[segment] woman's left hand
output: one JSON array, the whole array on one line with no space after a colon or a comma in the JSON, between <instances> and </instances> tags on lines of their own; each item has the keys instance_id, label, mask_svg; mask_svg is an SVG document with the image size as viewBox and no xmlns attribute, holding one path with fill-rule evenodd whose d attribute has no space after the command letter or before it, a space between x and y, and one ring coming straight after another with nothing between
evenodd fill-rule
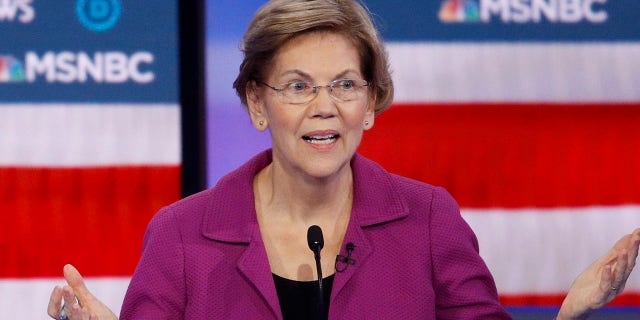
<instances>
[{"instance_id":1,"label":"woman's left hand","mask_svg":"<svg viewBox=\"0 0 640 320\"><path fill-rule=\"evenodd\" d=\"M564 300L558 315L557 319L584 319L589 316L592 312L601 308L614 299L617 295L623 291L627 280L635 265L640 243L640 227L631 233L624 236L618 240L612 249L596 261L585 270L576 278Z\"/></svg>"}]
</instances>

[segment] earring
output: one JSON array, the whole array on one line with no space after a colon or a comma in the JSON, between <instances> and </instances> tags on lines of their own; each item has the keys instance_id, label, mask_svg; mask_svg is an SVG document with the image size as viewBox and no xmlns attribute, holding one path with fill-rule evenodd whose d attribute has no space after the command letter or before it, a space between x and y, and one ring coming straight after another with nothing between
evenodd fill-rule
<instances>
[{"instance_id":1,"label":"earring","mask_svg":"<svg viewBox=\"0 0 640 320\"><path fill-rule=\"evenodd\" d=\"M259 126L263 126L264 125L264 121L262 120L261 120L258 122Z\"/></svg>"},{"instance_id":2,"label":"earring","mask_svg":"<svg viewBox=\"0 0 640 320\"><path fill-rule=\"evenodd\" d=\"M368 127L369 125L369 121L365 121L364 123L365 127Z\"/></svg>"}]
</instances>

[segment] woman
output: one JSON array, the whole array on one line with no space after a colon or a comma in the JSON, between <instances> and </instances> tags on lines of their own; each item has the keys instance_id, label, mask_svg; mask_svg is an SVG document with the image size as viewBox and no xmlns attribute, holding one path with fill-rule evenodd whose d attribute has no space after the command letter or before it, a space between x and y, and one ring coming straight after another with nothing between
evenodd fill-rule
<instances>
[{"instance_id":1,"label":"woman","mask_svg":"<svg viewBox=\"0 0 640 320\"><path fill-rule=\"evenodd\" d=\"M494 281L479 255L476 237L460 215L456 203L445 190L387 173L383 168L355 153L364 132L372 127L376 116L391 104L393 89L384 48L367 12L358 2L350 0L320 1L272 0L260 9L252 21L243 40L244 60L234 85L257 130L270 130L273 146L221 180L217 186L162 209L151 221L145 236L143 253L124 300L121 319L289 319L312 318L319 312L331 319L463 319L467 318L506 319L510 318L499 303ZM578 278L559 314L559 318L579 318L610 301L623 287L637 257L640 230L620 240L619 244ZM113 319L117 317L87 291L76 269L66 265L65 274L70 286L53 289L48 314L58 318L62 297L68 305L64 311L73 319ZM310 225L319 225L325 234L320 266L325 270L323 309L316 309L315 261L305 238Z\"/></svg>"}]
</instances>

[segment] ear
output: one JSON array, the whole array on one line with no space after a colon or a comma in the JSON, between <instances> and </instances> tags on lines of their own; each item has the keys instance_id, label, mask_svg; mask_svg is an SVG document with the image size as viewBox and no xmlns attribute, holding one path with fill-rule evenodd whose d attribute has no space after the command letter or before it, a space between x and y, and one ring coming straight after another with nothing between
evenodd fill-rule
<instances>
[{"instance_id":1,"label":"ear","mask_svg":"<svg viewBox=\"0 0 640 320\"><path fill-rule=\"evenodd\" d=\"M265 131L268 127L268 125L264 103L264 99L260 90L255 82L256 81L249 81L246 86L246 90L247 106L251 121L255 128L260 131Z\"/></svg>"},{"instance_id":2,"label":"ear","mask_svg":"<svg viewBox=\"0 0 640 320\"><path fill-rule=\"evenodd\" d=\"M365 114L363 122L363 126L364 130L368 130L372 128L374 124L375 116L375 109L376 103L375 98L373 98L369 100Z\"/></svg>"}]
</instances>

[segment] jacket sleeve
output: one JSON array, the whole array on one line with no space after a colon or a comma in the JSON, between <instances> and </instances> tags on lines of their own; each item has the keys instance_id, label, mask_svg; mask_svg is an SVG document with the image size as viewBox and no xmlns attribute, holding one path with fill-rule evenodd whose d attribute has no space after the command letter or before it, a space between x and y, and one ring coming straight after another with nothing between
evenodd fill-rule
<instances>
[{"instance_id":1,"label":"jacket sleeve","mask_svg":"<svg viewBox=\"0 0 640 320\"><path fill-rule=\"evenodd\" d=\"M460 215L459 207L453 198L442 188L437 188L433 197L430 228L432 252L434 289L436 294L436 314L438 319L511 319L499 302L497 291L494 280L482 258L480 257L477 238L469 226Z\"/></svg>"},{"instance_id":2,"label":"jacket sleeve","mask_svg":"<svg viewBox=\"0 0 640 320\"><path fill-rule=\"evenodd\" d=\"M184 266L184 256L183 243L176 217L170 207L161 209L149 223L144 237L141 257L125 296L120 316L120 320L135 319L183 319L186 297Z\"/></svg>"}]
</instances>

